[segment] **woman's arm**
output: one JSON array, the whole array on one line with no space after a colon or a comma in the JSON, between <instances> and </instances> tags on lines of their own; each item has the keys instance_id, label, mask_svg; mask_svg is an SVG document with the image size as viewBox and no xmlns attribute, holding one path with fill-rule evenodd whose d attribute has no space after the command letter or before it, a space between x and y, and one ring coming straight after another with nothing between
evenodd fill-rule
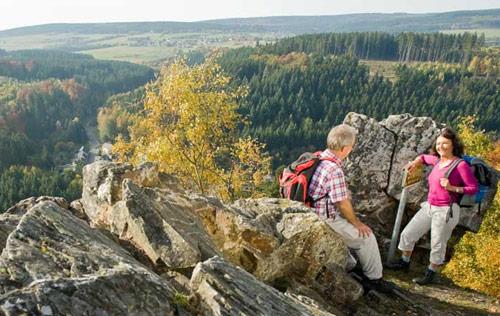
<instances>
[{"instance_id":1,"label":"woman's arm","mask_svg":"<svg viewBox=\"0 0 500 316\"><path fill-rule=\"evenodd\" d=\"M479 186L477 180L474 175L470 166L464 161L463 161L458 164L457 169L464 184L465 185L462 187L458 187L458 190L454 190L459 192L457 193L462 193L471 195L475 194L478 190Z\"/></svg>"},{"instance_id":2,"label":"woman's arm","mask_svg":"<svg viewBox=\"0 0 500 316\"><path fill-rule=\"evenodd\" d=\"M433 155L425 154L423 154L417 157L420 158L424 164L429 165L435 165L438 163L439 159L437 156Z\"/></svg>"},{"instance_id":3,"label":"woman's arm","mask_svg":"<svg viewBox=\"0 0 500 316\"><path fill-rule=\"evenodd\" d=\"M429 165L436 165L439 160L439 158L433 155L422 154L422 155L417 156L414 160L407 164L405 167L406 170L411 173L415 168L424 164Z\"/></svg>"}]
</instances>

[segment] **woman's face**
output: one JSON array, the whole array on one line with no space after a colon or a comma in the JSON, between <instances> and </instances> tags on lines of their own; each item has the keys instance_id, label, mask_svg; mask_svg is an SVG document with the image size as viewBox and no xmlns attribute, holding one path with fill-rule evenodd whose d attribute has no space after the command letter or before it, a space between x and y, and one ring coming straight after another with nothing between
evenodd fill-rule
<instances>
[{"instance_id":1,"label":"woman's face","mask_svg":"<svg viewBox=\"0 0 500 316\"><path fill-rule=\"evenodd\" d=\"M440 157L449 157L453 156L453 145L452 140L446 138L442 136L439 136L436 141L436 150Z\"/></svg>"}]
</instances>

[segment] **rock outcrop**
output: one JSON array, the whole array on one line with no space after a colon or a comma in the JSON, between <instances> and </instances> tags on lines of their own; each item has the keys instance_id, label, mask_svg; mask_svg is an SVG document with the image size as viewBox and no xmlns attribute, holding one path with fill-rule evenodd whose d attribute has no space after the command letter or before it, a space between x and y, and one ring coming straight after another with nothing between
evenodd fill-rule
<instances>
[{"instance_id":1,"label":"rock outcrop","mask_svg":"<svg viewBox=\"0 0 500 316\"><path fill-rule=\"evenodd\" d=\"M193 212L200 207L195 199L191 199L179 191L173 184L160 180L168 177L155 171L153 165L141 166L135 170L130 164L118 165L104 161L100 161L93 164L85 166L83 171L84 179L82 199L82 204L93 226L106 228L120 238L131 243L148 257L155 264L162 264L171 269L193 268L198 262L220 254L206 232L201 221ZM203 204L202 208L211 206Z\"/></svg>"},{"instance_id":2,"label":"rock outcrop","mask_svg":"<svg viewBox=\"0 0 500 316\"><path fill-rule=\"evenodd\" d=\"M141 186L140 182L129 175L141 173L141 168L135 169L128 165L118 165L107 162L97 162L84 168L84 183L82 204L93 225L105 227L121 239L131 243L140 252L144 253L156 265L175 270L193 268L199 262L214 256L220 256L252 273L260 280L274 285L299 284L312 286L325 300L341 303L357 299L362 293L361 286L345 273L348 251L340 237L307 208L296 202L275 199L243 200L230 205L223 205L219 200L180 191L173 183L164 184L162 188Z\"/></svg>"},{"instance_id":3,"label":"rock outcrop","mask_svg":"<svg viewBox=\"0 0 500 316\"><path fill-rule=\"evenodd\" d=\"M344 123L354 127L358 130L357 142L345 165L349 184L352 189L353 199L357 209L366 214L373 214L380 218L384 218L383 213L394 210L396 206L396 200L400 198L403 167L418 155L428 150L437 135L439 126L432 119L425 117L413 117L409 115L392 115L380 122L361 114L349 113L345 118ZM408 204L418 203L425 197L426 193L423 186L417 185L410 190Z\"/></svg>"},{"instance_id":4,"label":"rock outcrop","mask_svg":"<svg viewBox=\"0 0 500 316\"><path fill-rule=\"evenodd\" d=\"M173 315L174 310L171 303L175 291L167 282L147 269L116 243L100 232L90 228L88 224L75 216L67 209L62 207L53 201L48 200L39 202L27 210L7 239L0 258L0 281L1 287L0 310L7 315L33 314L40 315L154 315ZM26 204L16 207L20 210Z\"/></svg>"},{"instance_id":5,"label":"rock outcrop","mask_svg":"<svg viewBox=\"0 0 500 316\"><path fill-rule=\"evenodd\" d=\"M273 288L258 281L257 279L247 272L226 262L217 256L211 259L197 265L193 273L190 284L193 291L200 301L200 310L202 314L207 315L270 315L269 314L286 316L291 315L312 315L325 316L333 314L317 309L312 306L308 306L299 301L285 295Z\"/></svg>"},{"instance_id":6,"label":"rock outcrop","mask_svg":"<svg viewBox=\"0 0 500 316\"><path fill-rule=\"evenodd\" d=\"M241 200L233 204L232 207L254 213L259 215L254 218L262 223L268 223L269 227L263 231L273 231L278 241L276 247L266 256L260 258L257 262L254 273L258 278L283 290L293 282L305 285L319 293L326 299L341 303L356 300L362 293L362 288L351 277L346 277L345 272L347 264L348 251L341 237L314 214L300 203L277 199L259 199L257 200ZM251 224L246 227L256 227L260 226ZM243 249L250 248L243 244ZM247 236L252 235L247 233L241 236ZM253 252L257 255L261 252Z\"/></svg>"},{"instance_id":7,"label":"rock outcrop","mask_svg":"<svg viewBox=\"0 0 500 316\"><path fill-rule=\"evenodd\" d=\"M42 196L36 198L34 197L23 200L18 203L10 208L0 215L0 249L4 249L8 237L15 229L24 214L32 207L38 203L45 201L51 201L64 208L68 208L68 202L62 198Z\"/></svg>"}]
</instances>

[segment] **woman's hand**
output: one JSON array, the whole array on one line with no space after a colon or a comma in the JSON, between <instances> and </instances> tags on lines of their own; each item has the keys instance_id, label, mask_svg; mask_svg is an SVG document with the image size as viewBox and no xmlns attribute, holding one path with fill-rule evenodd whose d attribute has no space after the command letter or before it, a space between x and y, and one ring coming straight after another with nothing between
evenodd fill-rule
<instances>
[{"instance_id":1,"label":"woman's hand","mask_svg":"<svg viewBox=\"0 0 500 316\"><path fill-rule=\"evenodd\" d=\"M404 169L409 173L413 172L416 168L423 164L422 160L419 157L413 161L409 162L408 164L404 166Z\"/></svg>"},{"instance_id":2,"label":"woman's hand","mask_svg":"<svg viewBox=\"0 0 500 316\"><path fill-rule=\"evenodd\" d=\"M449 179L445 178L441 178L440 181L440 185L447 190L451 191L451 186L449 182Z\"/></svg>"}]
</instances>

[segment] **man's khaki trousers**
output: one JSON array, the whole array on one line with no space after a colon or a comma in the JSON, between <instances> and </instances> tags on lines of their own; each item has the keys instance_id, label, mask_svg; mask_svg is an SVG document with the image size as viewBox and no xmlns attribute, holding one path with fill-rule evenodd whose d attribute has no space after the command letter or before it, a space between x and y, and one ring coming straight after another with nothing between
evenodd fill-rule
<instances>
[{"instance_id":1,"label":"man's khaki trousers","mask_svg":"<svg viewBox=\"0 0 500 316\"><path fill-rule=\"evenodd\" d=\"M354 250L358 258L363 270L363 272L367 278L373 280L382 278L382 271L383 269L378 245L375 237L373 233L369 236L365 238L359 236L359 231L351 224L346 220L338 215L333 219L326 219L326 222L331 228L342 236L348 247Z\"/></svg>"}]
</instances>

